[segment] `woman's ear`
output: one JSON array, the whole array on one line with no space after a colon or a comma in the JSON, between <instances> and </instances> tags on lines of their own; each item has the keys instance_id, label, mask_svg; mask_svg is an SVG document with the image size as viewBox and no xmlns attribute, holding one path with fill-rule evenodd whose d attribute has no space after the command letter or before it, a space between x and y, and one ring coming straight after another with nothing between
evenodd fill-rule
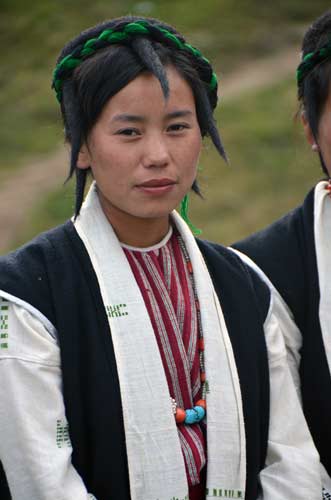
<instances>
[{"instance_id":1,"label":"woman's ear","mask_svg":"<svg viewBox=\"0 0 331 500\"><path fill-rule=\"evenodd\" d=\"M87 169L90 167L91 163L91 161L89 151L87 145L84 143L81 147L81 148L78 155L77 163L77 167L81 169Z\"/></svg>"},{"instance_id":2,"label":"woman's ear","mask_svg":"<svg viewBox=\"0 0 331 500\"><path fill-rule=\"evenodd\" d=\"M302 111L301 115L301 119L303 126L306 139L309 144L310 144L313 151L318 151L319 148L315 138L308 121L305 111Z\"/></svg>"}]
</instances>

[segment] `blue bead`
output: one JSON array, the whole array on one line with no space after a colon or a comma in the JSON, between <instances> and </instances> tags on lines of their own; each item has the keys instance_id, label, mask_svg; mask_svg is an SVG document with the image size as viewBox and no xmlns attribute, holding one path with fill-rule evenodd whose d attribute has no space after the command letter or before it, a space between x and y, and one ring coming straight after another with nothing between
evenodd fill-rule
<instances>
[{"instance_id":1,"label":"blue bead","mask_svg":"<svg viewBox=\"0 0 331 500\"><path fill-rule=\"evenodd\" d=\"M198 413L193 409L187 409L186 412L186 417L184 423L187 424L194 424L198 422Z\"/></svg>"},{"instance_id":2,"label":"blue bead","mask_svg":"<svg viewBox=\"0 0 331 500\"><path fill-rule=\"evenodd\" d=\"M205 409L203 407L199 406L195 406L193 409L189 409L185 410L186 416L184 423L188 425L190 425L195 424L199 422L205 417L206 413Z\"/></svg>"},{"instance_id":3,"label":"blue bead","mask_svg":"<svg viewBox=\"0 0 331 500\"><path fill-rule=\"evenodd\" d=\"M200 406L195 406L194 409L198 414L198 420L199 422L204 418L206 413L204 408Z\"/></svg>"}]
</instances>

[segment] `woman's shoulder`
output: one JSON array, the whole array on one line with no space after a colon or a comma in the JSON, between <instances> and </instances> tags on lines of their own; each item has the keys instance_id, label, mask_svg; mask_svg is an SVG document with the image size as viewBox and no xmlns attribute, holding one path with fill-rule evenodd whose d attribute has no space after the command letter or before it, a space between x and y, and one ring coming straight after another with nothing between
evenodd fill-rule
<instances>
[{"instance_id":1,"label":"woman's shoulder","mask_svg":"<svg viewBox=\"0 0 331 500\"><path fill-rule=\"evenodd\" d=\"M72 225L71 220L57 227L51 229L40 234L22 246L14 250L7 254L0 257L0 288L2 281L12 275L18 278L34 274L40 272L46 264L47 259L53 255L57 246L61 249L66 238L66 233Z\"/></svg>"},{"instance_id":2,"label":"woman's shoulder","mask_svg":"<svg viewBox=\"0 0 331 500\"><path fill-rule=\"evenodd\" d=\"M215 289L219 296L230 303L242 301L248 301L252 304L257 304L264 319L267 316L270 305L270 292L269 288L252 268L245 263L234 251L217 243L205 240L197 239L197 243L203 256L212 279L214 283Z\"/></svg>"},{"instance_id":3,"label":"woman's shoulder","mask_svg":"<svg viewBox=\"0 0 331 500\"><path fill-rule=\"evenodd\" d=\"M0 292L2 296L17 303L21 302L33 305L39 309L46 311L48 317L52 317L51 310L49 274L50 266L59 273L63 272L61 254L68 253L66 249L69 232L74 230L72 223L69 221L62 225L40 234L36 237L19 248L5 255L0 257Z\"/></svg>"},{"instance_id":4,"label":"woman's shoulder","mask_svg":"<svg viewBox=\"0 0 331 500\"><path fill-rule=\"evenodd\" d=\"M256 279L256 274L237 254L232 248L226 247L221 244L207 240L197 239L197 243L209 269L214 269L222 273L231 274L233 278L235 275L239 279Z\"/></svg>"},{"instance_id":5,"label":"woman's shoulder","mask_svg":"<svg viewBox=\"0 0 331 500\"><path fill-rule=\"evenodd\" d=\"M291 211L265 228L231 245L235 249L246 255L261 269L274 285L295 315L300 314L302 298L305 293L305 281L308 267L312 265L311 262L314 251L314 195L315 187L307 195L302 204Z\"/></svg>"},{"instance_id":6,"label":"woman's shoulder","mask_svg":"<svg viewBox=\"0 0 331 500\"><path fill-rule=\"evenodd\" d=\"M298 251L302 245L302 240L306 238L307 232L313 229L314 201L314 193L315 187L306 195L303 204L295 208L283 216L266 227L241 240L234 243L231 246L246 254L259 265L264 264L262 267L267 266L270 261L270 256L288 258L292 256L297 257Z\"/></svg>"}]
</instances>

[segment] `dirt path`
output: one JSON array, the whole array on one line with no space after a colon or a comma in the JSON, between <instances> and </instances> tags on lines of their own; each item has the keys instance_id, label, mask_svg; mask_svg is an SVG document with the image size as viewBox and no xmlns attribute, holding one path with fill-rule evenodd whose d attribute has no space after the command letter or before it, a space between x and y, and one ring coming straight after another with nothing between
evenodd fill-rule
<instances>
[{"instance_id":1,"label":"dirt path","mask_svg":"<svg viewBox=\"0 0 331 500\"><path fill-rule=\"evenodd\" d=\"M2 179L0 187L0 211L3 215L0 219L0 232L1 236L0 247L0 254L8 249L15 236L29 219L30 212L36 201L53 190L61 186L66 176L68 165L68 154L62 146L51 155L27 165L17 171L12 175ZM297 47L287 49L275 54L269 58L243 64L236 71L220 80L220 90L223 102L227 102L241 94L280 81L293 73L298 61L298 52Z\"/></svg>"},{"instance_id":2,"label":"dirt path","mask_svg":"<svg viewBox=\"0 0 331 500\"><path fill-rule=\"evenodd\" d=\"M62 185L67 174L68 154L64 147L60 147L57 151L43 159L40 159L17 170L13 175L9 176L1 181L0 190L0 210L4 216L0 218L0 254L7 251L19 231L29 219L30 213L37 199L39 200L48 193Z\"/></svg>"},{"instance_id":3,"label":"dirt path","mask_svg":"<svg viewBox=\"0 0 331 500\"><path fill-rule=\"evenodd\" d=\"M219 86L220 90L221 102L227 102L246 92L258 90L265 86L280 82L287 77L293 75L294 84L295 70L299 60L298 47L292 47L276 53L271 57L264 59L244 63L228 76L221 77Z\"/></svg>"}]
</instances>

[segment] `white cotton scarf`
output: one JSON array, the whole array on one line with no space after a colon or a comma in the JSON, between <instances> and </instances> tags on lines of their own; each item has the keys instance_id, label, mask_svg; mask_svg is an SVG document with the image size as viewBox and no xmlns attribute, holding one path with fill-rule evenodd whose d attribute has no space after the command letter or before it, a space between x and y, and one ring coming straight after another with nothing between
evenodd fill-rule
<instances>
[{"instance_id":1,"label":"white cotton scarf","mask_svg":"<svg viewBox=\"0 0 331 500\"><path fill-rule=\"evenodd\" d=\"M188 487L185 468L165 374L153 329L144 301L122 248L100 205L96 188L93 184L79 215L74 224L76 229L86 248L97 276L110 327L119 377L128 460L131 500L188 500ZM245 498L246 454L245 433L240 385L231 344L220 305L207 269L197 245L188 227L177 213L173 211L172 218L184 241L192 262L201 311L205 345L206 378L208 382L207 405L207 443L208 457L206 498Z\"/></svg>"},{"instance_id":2,"label":"white cotton scarf","mask_svg":"<svg viewBox=\"0 0 331 500\"><path fill-rule=\"evenodd\" d=\"M327 190L326 191L327 182L323 181L317 184L314 194L314 225L315 245L319 283L320 293L319 316L320 323L323 341L329 368L331 374L331 283L330 279L331 275L331 199Z\"/></svg>"}]
</instances>

